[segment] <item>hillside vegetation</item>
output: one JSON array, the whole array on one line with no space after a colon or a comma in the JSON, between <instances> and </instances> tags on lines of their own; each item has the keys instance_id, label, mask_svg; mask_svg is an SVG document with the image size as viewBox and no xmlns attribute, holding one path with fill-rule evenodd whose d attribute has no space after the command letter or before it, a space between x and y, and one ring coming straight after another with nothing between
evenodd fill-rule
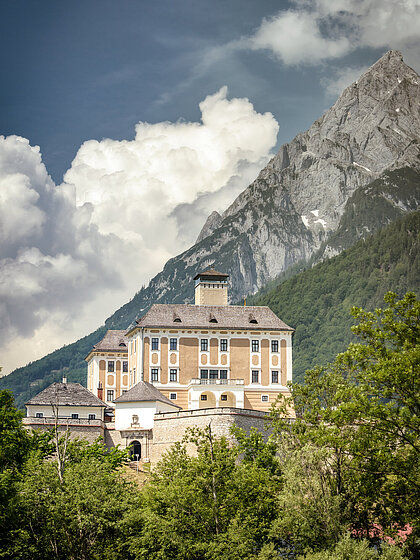
<instances>
[{"instance_id":1,"label":"hillside vegetation","mask_svg":"<svg viewBox=\"0 0 420 560\"><path fill-rule=\"evenodd\" d=\"M406 291L420 292L420 212L415 212L397 221L338 255L298 274L265 292L259 293L247 300L251 305L267 305L285 322L296 329L293 344L293 373L294 381L302 381L305 370L331 361L337 353L343 351L351 340L350 327L352 323L350 312L352 306L360 306L372 310L376 307L380 307L385 293L391 290L402 296Z\"/></svg>"}]
</instances>

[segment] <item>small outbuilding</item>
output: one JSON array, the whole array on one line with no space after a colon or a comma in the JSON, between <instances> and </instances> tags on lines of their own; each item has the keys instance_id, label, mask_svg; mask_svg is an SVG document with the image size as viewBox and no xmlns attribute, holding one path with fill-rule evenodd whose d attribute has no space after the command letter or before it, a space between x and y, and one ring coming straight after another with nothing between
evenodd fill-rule
<instances>
[{"instance_id":1,"label":"small outbuilding","mask_svg":"<svg viewBox=\"0 0 420 560\"><path fill-rule=\"evenodd\" d=\"M182 408L170 400L166 397L152 384L144 381L141 381L114 401L115 407L115 430L126 430L131 428L152 429L154 424L154 416L156 413L169 412L175 412Z\"/></svg>"}]
</instances>

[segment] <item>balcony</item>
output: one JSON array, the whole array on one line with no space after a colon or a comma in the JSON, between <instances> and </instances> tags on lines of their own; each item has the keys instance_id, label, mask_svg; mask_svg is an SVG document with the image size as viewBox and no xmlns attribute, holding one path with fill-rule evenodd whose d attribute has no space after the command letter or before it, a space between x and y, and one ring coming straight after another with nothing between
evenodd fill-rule
<instances>
[{"instance_id":1,"label":"balcony","mask_svg":"<svg viewBox=\"0 0 420 560\"><path fill-rule=\"evenodd\" d=\"M244 379L211 379L191 378L191 385L217 385L240 386L244 386Z\"/></svg>"}]
</instances>

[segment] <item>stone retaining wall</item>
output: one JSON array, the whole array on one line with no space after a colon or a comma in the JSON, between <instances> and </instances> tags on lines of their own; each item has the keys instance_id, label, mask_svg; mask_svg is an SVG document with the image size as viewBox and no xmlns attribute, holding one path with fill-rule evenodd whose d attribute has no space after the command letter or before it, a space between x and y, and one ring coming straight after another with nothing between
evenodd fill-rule
<instances>
[{"instance_id":1,"label":"stone retaining wall","mask_svg":"<svg viewBox=\"0 0 420 560\"><path fill-rule=\"evenodd\" d=\"M216 438L224 436L231 441L235 440L230 432L230 428L235 425L243 429L248 433L251 427L256 427L259 431L269 433L269 414L264 412L252 410L235 408L212 408L210 409L189 410L169 413L156 414L154 418L153 441L150 451L150 459L153 466L159 461L164 453L177 441L181 441L187 428L196 427L203 429L210 424L212 432ZM187 451L192 454L196 451L194 444L187 444Z\"/></svg>"}]
</instances>

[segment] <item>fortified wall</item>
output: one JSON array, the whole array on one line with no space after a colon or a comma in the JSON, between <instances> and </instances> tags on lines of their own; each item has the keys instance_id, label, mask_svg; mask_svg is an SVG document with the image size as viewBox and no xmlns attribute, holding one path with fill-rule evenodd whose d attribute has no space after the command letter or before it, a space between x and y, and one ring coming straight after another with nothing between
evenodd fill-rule
<instances>
[{"instance_id":1,"label":"fortified wall","mask_svg":"<svg viewBox=\"0 0 420 560\"><path fill-rule=\"evenodd\" d=\"M99 437L106 439L105 435L107 431L106 427L106 423L99 419L92 420L84 419L58 419L58 430L62 435L68 430L70 439L73 440L78 439L82 439L92 443ZM42 431L48 431L54 428L55 423L54 418L48 417L49 418L43 417L39 418L33 417L27 417L22 419L23 425L28 429Z\"/></svg>"},{"instance_id":2,"label":"fortified wall","mask_svg":"<svg viewBox=\"0 0 420 560\"><path fill-rule=\"evenodd\" d=\"M270 421L269 414L265 412L247 409L223 407L224 408L216 408L189 410L181 410L177 412L171 412L156 414L154 418L153 437L150 447L150 460L153 466L160 460L162 456L176 441L181 441L187 429L195 427L203 429L210 425L212 433L215 437L225 437L231 441L235 441L230 432L230 428L235 425L249 433L252 426L262 433L266 429L267 436L270 431ZM194 444L187 444L187 450L189 454L194 454L195 450Z\"/></svg>"}]
</instances>

